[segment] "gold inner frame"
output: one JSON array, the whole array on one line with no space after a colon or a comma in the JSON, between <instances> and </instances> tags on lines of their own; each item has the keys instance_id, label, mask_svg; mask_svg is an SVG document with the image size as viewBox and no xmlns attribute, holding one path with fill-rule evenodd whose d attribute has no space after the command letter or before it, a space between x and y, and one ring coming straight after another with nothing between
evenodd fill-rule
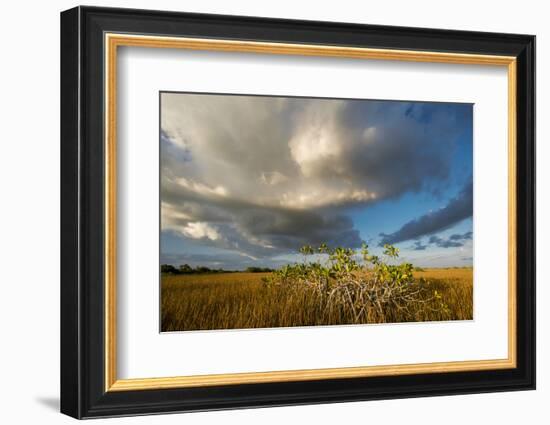
<instances>
[{"instance_id":1,"label":"gold inner frame","mask_svg":"<svg viewBox=\"0 0 550 425\"><path fill-rule=\"evenodd\" d=\"M105 391L119 391L259 383L416 374L507 369L516 367L516 253L517 249L516 216L516 58L512 56L502 56L382 49L296 44L136 35L105 33L105 51L105 219ZM334 368L260 372L129 379L118 379L116 369L117 356L116 293L116 213L117 209L116 196L117 76L117 50L118 46L241 52L292 55L336 57L348 58L500 66L507 67L508 77L508 357L504 359L463 361Z\"/></svg>"}]
</instances>

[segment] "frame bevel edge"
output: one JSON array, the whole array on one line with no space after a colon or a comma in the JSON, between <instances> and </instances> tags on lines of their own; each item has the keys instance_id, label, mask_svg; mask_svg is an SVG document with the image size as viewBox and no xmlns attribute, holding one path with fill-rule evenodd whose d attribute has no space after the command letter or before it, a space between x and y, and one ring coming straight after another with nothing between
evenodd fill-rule
<instances>
[{"instance_id":1,"label":"frame bevel edge","mask_svg":"<svg viewBox=\"0 0 550 425\"><path fill-rule=\"evenodd\" d=\"M61 276L60 297L61 309L60 318L60 412L78 419L83 416L82 395L83 383L81 373L83 349L80 340L81 330L80 259L81 250L80 239L80 131L80 110L81 92L80 88L81 12L80 8L76 7L60 13L61 30L60 35L60 67L61 71L60 92L60 157L61 224L60 222L61 258L60 272Z\"/></svg>"},{"instance_id":2,"label":"frame bevel edge","mask_svg":"<svg viewBox=\"0 0 550 425\"><path fill-rule=\"evenodd\" d=\"M521 226L522 236L521 244L523 249L518 254L518 261L522 261L523 269L522 283L525 287L519 301L523 303L521 312L523 317L520 318L522 326L523 347L518 340L518 349L523 348L522 354L524 370L524 385L526 389L536 389L536 255L536 35L525 36L526 40L522 50L518 55L518 85L518 111L522 111L518 116L518 158L522 167L522 174L517 176L518 189L518 227ZM519 109L519 105L523 105L523 109Z\"/></svg>"},{"instance_id":3,"label":"frame bevel edge","mask_svg":"<svg viewBox=\"0 0 550 425\"><path fill-rule=\"evenodd\" d=\"M319 30L326 29L349 30L359 33L367 31L386 31L390 29L397 32L428 36L435 36L458 37L473 36L518 42L524 44L526 40L536 37L532 34L514 33L505 33L492 31L470 30L462 30L443 28L436 28L381 24L374 24L340 21L329 21L314 19L270 17L264 17L253 15L227 14L198 12L170 11L159 9L149 9L80 5L75 8L81 9L84 14L102 13L141 17L153 15L157 17L172 18L176 17L183 18L223 22L233 24L237 21L250 24L254 24L261 21L263 25L280 26L294 26L298 25L305 26ZM447 50L438 49L442 52Z\"/></svg>"},{"instance_id":4,"label":"frame bevel edge","mask_svg":"<svg viewBox=\"0 0 550 425\"><path fill-rule=\"evenodd\" d=\"M116 206L117 184L116 164L117 160L116 123L117 112L115 95L104 98L105 106L105 112L108 121L104 129L104 154L106 159L104 188L105 194L105 224L104 235L106 252L112 253L105 260L105 271L104 275L105 283L114 283L105 285L105 369L104 384L106 392L110 390L116 381L117 372L116 355L116 282L116 270L117 252L116 237L117 215ZM116 58L117 46L105 33L104 40L106 67L105 92L116 91L116 85L117 63Z\"/></svg>"}]
</instances>

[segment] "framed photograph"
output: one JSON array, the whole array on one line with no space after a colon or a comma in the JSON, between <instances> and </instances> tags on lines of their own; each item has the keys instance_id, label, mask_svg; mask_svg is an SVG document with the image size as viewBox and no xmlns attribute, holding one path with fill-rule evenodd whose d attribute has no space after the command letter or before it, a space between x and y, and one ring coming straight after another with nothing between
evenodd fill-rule
<instances>
[{"instance_id":1,"label":"framed photograph","mask_svg":"<svg viewBox=\"0 0 550 425\"><path fill-rule=\"evenodd\" d=\"M61 13L61 258L61 412L79 418L535 389L535 36L119 9L79 7Z\"/></svg>"}]
</instances>

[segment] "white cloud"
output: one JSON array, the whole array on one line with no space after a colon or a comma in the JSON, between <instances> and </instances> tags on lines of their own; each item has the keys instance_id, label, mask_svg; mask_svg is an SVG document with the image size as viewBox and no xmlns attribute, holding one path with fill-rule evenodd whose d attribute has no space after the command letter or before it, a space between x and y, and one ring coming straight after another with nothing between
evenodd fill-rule
<instances>
[{"instance_id":1,"label":"white cloud","mask_svg":"<svg viewBox=\"0 0 550 425\"><path fill-rule=\"evenodd\" d=\"M181 227L181 232L186 236L193 239L201 239L206 238L214 241L220 239L220 235L217 230L217 229L207 223L201 222L188 222L182 229Z\"/></svg>"},{"instance_id":2,"label":"white cloud","mask_svg":"<svg viewBox=\"0 0 550 425\"><path fill-rule=\"evenodd\" d=\"M306 191L286 192L282 194L278 202L280 206L288 208L304 209L330 207L349 204L361 203L365 203L376 200L377 196L375 192L369 192L365 190L360 190L352 188L344 189L328 189L320 190L316 187Z\"/></svg>"},{"instance_id":3,"label":"white cloud","mask_svg":"<svg viewBox=\"0 0 550 425\"><path fill-rule=\"evenodd\" d=\"M288 143L291 155L293 159L299 166L303 175L307 177L313 176L318 170L319 164L334 163L341 155L343 146L343 142L340 125L338 118L339 114L344 106L343 101L332 101L334 102L314 103L308 104L301 115L300 123L297 127L293 136Z\"/></svg>"},{"instance_id":4,"label":"white cloud","mask_svg":"<svg viewBox=\"0 0 550 425\"><path fill-rule=\"evenodd\" d=\"M193 191L199 194L205 195L228 196L228 190L220 184L215 187L211 187L207 185L190 180L183 177L178 177L180 178L175 179L175 182L185 188Z\"/></svg>"}]
</instances>

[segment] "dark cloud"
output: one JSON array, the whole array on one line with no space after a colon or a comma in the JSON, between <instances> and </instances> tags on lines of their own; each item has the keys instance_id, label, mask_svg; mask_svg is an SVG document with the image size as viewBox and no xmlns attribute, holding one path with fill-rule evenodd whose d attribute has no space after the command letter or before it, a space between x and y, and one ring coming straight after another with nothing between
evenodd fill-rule
<instances>
[{"instance_id":1,"label":"dark cloud","mask_svg":"<svg viewBox=\"0 0 550 425\"><path fill-rule=\"evenodd\" d=\"M456 241L467 240L471 240L474 232L470 231L463 234L454 234L449 237L450 240Z\"/></svg>"},{"instance_id":2,"label":"dark cloud","mask_svg":"<svg viewBox=\"0 0 550 425\"><path fill-rule=\"evenodd\" d=\"M428 243L435 245L441 248L462 247L467 240L471 240L474 233L470 231L463 234L454 234L445 239L439 237L434 235L430 237Z\"/></svg>"},{"instance_id":3,"label":"dark cloud","mask_svg":"<svg viewBox=\"0 0 550 425\"><path fill-rule=\"evenodd\" d=\"M473 186L471 178L457 196L453 198L443 207L438 210L430 212L420 217L408 222L395 232L390 234L381 234L380 247L387 243L393 244L413 239L417 239L424 236L436 233L449 228L455 224L473 215ZM451 239L450 243L454 242Z\"/></svg>"},{"instance_id":4,"label":"dark cloud","mask_svg":"<svg viewBox=\"0 0 550 425\"><path fill-rule=\"evenodd\" d=\"M237 226L247 234L253 235L273 247L288 251L292 251L305 244L319 245L324 242L332 246L358 247L362 244L358 230L354 229L353 221L345 215L324 215L311 211L294 210L279 208L260 208L251 206L243 210L237 219Z\"/></svg>"},{"instance_id":5,"label":"dark cloud","mask_svg":"<svg viewBox=\"0 0 550 425\"><path fill-rule=\"evenodd\" d=\"M458 242L451 240L447 239L443 239L436 236L432 236L429 240L429 243L437 246L441 248L461 247L463 244L462 242Z\"/></svg>"},{"instance_id":6,"label":"dark cloud","mask_svg":"<svg viewBox=\"0 0 550 425\"><path fill-rule=\"evenodd\" d=\"M436 235L432 235L424 244L421 240L416 240L411 248L416 251L422 251L427 249L430 245L439 247L440 248L447 248L460 247L464 246L465 242L472 239L473 233L470 231L463 234L454 234L446 238L442 238Z\"/></svg>"},{"instance_id":7,"label":"dark cloud","mask_svg":"<svg viewBox=\"0 0 550 425\"><path fill-rule=\"evenodd\" d=\"M165 184L162 188L161 194L163 202L162 217L163 227L184 236L200 240L203 245L215 246L247 253L255 257L262 257L296 251L305 244L319 245L323 242L333 246L359 247L361 243L360 235L353 222L348 216L335 212L294 209L287 207L263 205L247 199L238 199L209 193L203 194L171 184ZM187 229L191 222L195 228ZM208 228L216 232L208 234ZM197 228L197 223L201 224L201 229Z\"/></svg>"},{"instance_id":8,"label":"dark cloud","mask_svg":"<svg viewBox=\"0 0 550 425\"><path fill-rule=\"evenodd\" d=\"M425 249L429 246L421 243L423 242L419 241L415 241L415 242L412 248L413 250L420 251L427 250Z\"/></svg>"}]
</instances>

